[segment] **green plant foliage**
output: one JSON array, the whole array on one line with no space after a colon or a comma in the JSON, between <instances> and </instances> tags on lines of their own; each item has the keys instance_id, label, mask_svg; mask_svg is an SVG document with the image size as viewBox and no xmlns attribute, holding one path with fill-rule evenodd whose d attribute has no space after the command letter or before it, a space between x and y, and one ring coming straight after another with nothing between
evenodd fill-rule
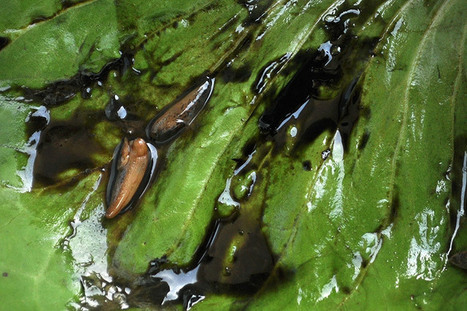
<instances>
[{"instance_id":1,"label":"green plant foliage","mask_svg":"<svg viewBox=\"0 0 467 311\"><path fill-rule=\"evenodd\" d=\"M242 229L212 251L213 259L232 274L218 272L214 277L220 289L206 291L205 298L192 307L196 310L241 309L367 310L386 309L461 310L467 303L465 271L449 263L449 256L467 249L465 210L467 153L466 4L463 0L436 1L408 0L376 1L165 1L96 0L90 1L12 1L0 13L0 275L1 310L107 308L159 309L160 305L148 303L155 292L141 284L150 261L162 257L172 266L192 267L216 220ZM145 136L144 127L159 112L208 76L216 80L211 100L192 125L175 141L158 149L157 177L135 208L111 220L104 219L104 200L113 150L124 136ZM252 263L268 256L273 259L265 281L248 294L228 289L233 280L242 278L241 254L267 245L267 252L249 259ZM258 126L272 110L278 117L277 132L261 133ZM119 119L112 114L113 105L122 105L127 115ZM165 308L182 309L180 302L164 304ZM308 96L297 100L303 88ZM267 244L254 244L253 236Z\"/></svg>"},{"instance_id":2,"label":"green plant foliage","mask_svg":"<svg viewBox=\"0 0 467 311\"><path fill-rule=\"evenodd\" d=\"M8 33L13 32L12 40L2 51L0 55L0 87L12 85L26 85L30 87L40 87L47 83L71 77L80 69L96 71L112 58L118 57L118 51L119 47L115 6L112 1L101 0L103 1L95 1L67 9L54 17L37 23L24 29L18 30L19 34L15 35L13 30L8 31L4 30L3 34L8 36ZM15 14L4 9L3 14Z\"/></svg>"}]
</instances>

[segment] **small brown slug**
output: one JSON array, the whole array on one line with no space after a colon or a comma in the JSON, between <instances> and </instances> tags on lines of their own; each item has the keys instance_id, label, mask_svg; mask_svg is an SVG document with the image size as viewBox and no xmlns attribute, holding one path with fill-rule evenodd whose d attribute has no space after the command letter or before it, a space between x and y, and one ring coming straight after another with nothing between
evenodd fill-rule
<instances>
[{"instance_id":1,"label":"small brown slug","mask_svg":"<svg viewBox=\"0 0 467 311\"><path fill-rule=\"evenodd\" d=\"M111 168L111 173L107 189L106 199L108 207L105 216L107 218L112 218L130 208L134 200L141 196L147 186L152 165L151 166L152 151L143 139L139 138L129 141L125 137L115 150Z\"/></svg>"},{"instance_id":2,"label":"small brown slug","mask_svg":"<svg viewBox=\"0 0 467 311\"><path fill-rule=\"evenodd\" d=\"M191 91L186 95L180 99L169 105L165 108L151 120L146 130L147 136L156 144L164 144L174 139L181 134L184 129L191 124L203 109L211 97L213 91L215 79L213 78L208 78L205 82Z\"/></svg>"}]
</instances>

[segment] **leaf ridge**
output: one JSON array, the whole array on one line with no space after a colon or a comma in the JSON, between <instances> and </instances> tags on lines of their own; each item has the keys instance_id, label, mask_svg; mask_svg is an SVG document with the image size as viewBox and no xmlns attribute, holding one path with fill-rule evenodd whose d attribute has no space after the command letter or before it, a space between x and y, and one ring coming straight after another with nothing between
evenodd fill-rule
<instances>
[{"instance_id":1,"label":"leaf ridge","mask_svg":"<svg viewBox=\"0 0 467 311\"><path fill-rule=\"evenodd\" d=\"M452 5L452 1L445 1L441 6L441 8L437 11L430 24L425 31L422 39L416 51L414 60L413 60L408 73L407 81L404 94L403 109L403 117L401 122L399 138L397 139L397 143L395 149L395 153L393 157L391 174L390 183L391 188L389 191L389 200L388 205L390 206L393 202L393 195L395 180L398 171L397 166L397 159L399 155L402 148L402 142L405 137L407 120L408 119L409 99L410 86L412 82L416 66L419 62L420 57L420 53L425 45L426 45L428 36L427 33L436 27L435 23L438 22L439 18L445 14L447 3Z\"/></svg>"},{"instance_id":2,"label":"leaf ridge","mask_svg":"<svg viewBox=\"0 0 467 311\"><path fill-rule=\"evenodd\" d=\"M394 193L395 176L397 175L397 161L396 159L402 147L400 143L401 143L406 128L408 107L408 94L409 92L413 74L416 67L415 64L419 62L420 53L427 41L427 33L437 26L435 23L439 20L440 17L445 15L445 11L449 9L444 6L450 1L445 1L433 18L432 21L425 31L422 40L418 46L415 58L412 62L412 65L408 74L407 85L404 96L404 115L402 124L400 128L400 133L393 158L392 163L390 186L392 186L388 194L388 205L390 209L393 203ZM367 266L361 269L361 271L350 294L344 297L342 301L339 305L342 306L351 296L363 281L366 274L371 266L372 262L369 262ZM383 223L383 227L385 228L389 225L388 221L390 221L390 214ZM384 241L384 237L382 233L378 231L377 236L380 239L382 244ZM400 11L398 15L392 20L395 21L404 11ZM410 1L403 7L406 8L411 1ZM463 37L465 40L465 31ZM441 11L443 14L439 15Z\"/></svg>"}]
</instances>

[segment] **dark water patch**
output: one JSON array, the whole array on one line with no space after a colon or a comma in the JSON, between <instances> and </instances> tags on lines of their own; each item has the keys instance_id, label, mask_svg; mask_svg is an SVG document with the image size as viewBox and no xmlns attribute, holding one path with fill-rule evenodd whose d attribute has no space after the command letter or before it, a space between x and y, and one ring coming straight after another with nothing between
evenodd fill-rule
<instances>
[{"instance_id":1,"label":"dark water patch","mask_svg":"<svg viewBox=\"0 0 467 311\"><path fill-rule=\"evenodd\" d=\"M370 132L367 130L365 130L365 131L362 135L359 141L358 146L358 150L363 150L366 146L369 140L370 136Z\"/></svg>"},{"instance_id":2,"label":"dark water patch","mask_svg":"<svg viewBox=\"0 0 467 311\"><path fill-rule=\"evenodd\" d=\"M342 139L344 150L348 150L348 141L352 130L359 117L359 90L356 86L357 77L336 97L329 100L319 100L309 96L296 111L286 113L282 112L269 115L263 114L262 118L259 122L259 126L266 135L271 135L271 127L275 144L275 153L280 154L283 152L283 148L287 145L287 141L291 139L288 129L291 126L296 126L296 132L293 139L296 141L291 154L300 154L302 150L317 139L323 132L328 131L332 133L338 129ZM264 120L269 116L270 123L265 125ZM273 127L269 126L272 124L278 124ZM286 109L290 108L284 105Z\"/></svg>"},{"instance_id":3,"label":"dark water patch","mask_svg":"<svg viewBox=\"0 0 467 311\"><path fill-rule=\"evenodd\" d=\"M76 169L82 171L96 167L97 165L92 158L93 154L106 151L95 141L93 131L77 122L71 121L51 121L49 125L43 130L37 149L37 154L34 166L34 186L45 186L54 184L60 181L60 174L72 169Z\"/></svg>"},{"instance_id":4,"label":"dark water patch","mask_svg":"<svg viewBox=\"0 0 467 311\"><path fill-rule=\"evenodd\" d=\"M306 145L312 142L324 131L328 130L333 133L337 128L337 126L334 120L330 118L323 118L312 123L308 126L301 136L300 143L297 147L298 151L302 145ZM322 159L324 160L330 154L330 150L326 148L326 150L322 152Z\"/></svg>"},{"instance_id":5,"label":"dark water patch","mask_svg":"<svg viewBox=\"0 0 467 311\"><path fill-rule=\"evenodd\" d=\"M400 198L399 191L396 189L394 189L393 192L389 214L389 223L395 223L395 221L396 221L400 211Z\"/></svg>"},{"instance_id":6,"label":"dark water patch","mask_svg":"<svg viewBox=\"0 0 467 311\"><path fill-rule=\"evenodd\" d=\"M311 171L312 169L312 165L310 160L305 160L307 161L303 161L302 164L304 170L307 171Z\"/></svg>"},{"instance_id":7,"label":"dark water patch","mask_svg":"<svg viewBox=\"0 0 467 311\"><path fill-rule=\"evenodd\" d=\"M99 164L94 159L95 154L106 154L107 152L98 142L94 133L96 124L104 121L104 114L99 112L91 111L80 111L76 112L67 120L56 120L50 119L50 114L45 106L40 106L35 111L30 114L26 120L26 132L37 140L35 147L35 158L33 172L33 186L38 187L47 186L60 183L69 178L70 174L61 175L72 169L78 170L73 175L88 174L93 169L97 168Z\"/></svg>"},{"instance_id":8,"label":"dark water patch","mask_svg":"<svg viewBox=\"0 0 467 311\"><path fill-rule=\"evenodd\" d=\"M40 106L30 113L26 119L26 134L28 139L29 139L35 135L35 133L41 133L49 123L50 121L50 113L46 107L44 106Z\"/></svg>"},{"instance_id":9,"label":"dark water patch","mask_svg":"<svg viewBox=\"0 0 467 311\"><path fill-rule=\"evenodd\" d=\"M261 287L271 274L275 261L263 234L258 220L247 213L243 214L239 213L225 219L219 219L214 222L205 240L197 251L191 264L185 267L173 266L165 257L151 262L147 274L140 279L138 285L127 298L130 305L139 306L149 303L165 306L176 303L181 303L186 309L200 301L208 294L212 293L245 296L253 295Z\"/></svg>"},{"instance_id":10,"label":"dark water patch","mask_svg":"<svg viewBox=\"0 0 467 311\"><path fill-rule=\"evenodd\" d=\"M83 5L84 3L93 2L93 0L60 0L60 2L62 6L62 10L63 10L76 6Z\"/></svg>"},{"instance_id":11,"label":"dark water patch","mask_svg":"<svg viewBox=\"0 0 467 311\"><path fill-rule=\"evenodd\" d=\"M120 97L117 95L113 95L109 100L109 101L105 108L105 114L108 120L111 121L124 120L127 116L127 110L124 106L120 101Z\"/></svg>"},{"instance_id":12,"label":"dark water patch","mask_svg":"<svg viewBox=\"0 0 467 311\"><path fill-rule=\"evenodd\" d=\"M252 139L247 143L246 143L244 147L242 149L242 153L244 157L247 157L254 152L257 146L257 144L256 140Z\"/></svg>"},{"instance_id":13,"label":"dark water patch","mask_svg":"<svg viewBox=\"0 0 467 311\"><path fill-rule=\"evenodd\" d=\"M336 40L348 31L348 29L354 26L352 21L358 18L361 13L362 8L358 8L350 6L345 3L340 7L338 12L327 14L323 19L324 23L324 27L327 31L329 35L331 40Z\"/></svg>"},{"instance_id":14,"label":"dark water patch","mask_svg":"<svg viewBox=\"0 0 467 311\"><path fill-rule=\"evenodd\" d=\"M11 41L9 38L5 37L0 37L0 51L8 45Z\"/></svg>"},{"instance_id":15,"label":"dark water patch","mask_svg":"<svg viewBox=\"0 0 467 311\"><path fill-rule=\"evenodd\" d=\"M61 0L60 2L62 6L62 10L63 9L69 8L77 4L77 1L75 0Z\"/></svg>"},{"instance_id":16,"label":"dark water patch","mask_svg":"<svg viewBox=\"0 0 467 311\"><path fill-rule=\"evenodd\" d=\"M315 52L300 52L280 74L286 74L288 70L297 72L291 80L261 117L258 124L261 132L267 136L273 136L278 147L276 151L281 152L280 146L286 146L286 140L290 140L286 131L289 125L299 124L299 131L293 138L297 141L294 152L299 151L318 137L325 131L333 132L339 129L344 145L344 150L348 150L349 137L361 114L368 119L370 110L360 107L361 88L359 71L354 68L348 68L344 64L354 62L355 58L361 57L367 60L369 56L369 49L367 48L373 40L369 40L362 43L366 48L350 50L346 48L335 56L321 48ZM353 42L350 36L340 40L352 47ZM333 98L327 99L323 97L335 94ZM329 41L330 46L335 44ZM356 75L351 77L352 72Z\"/></svg>"},{"instance_id":17,"label":"dark water patch","mask_svg":"<svg viewBox=\"0 0 467 311\"><path fill-rule=\"evenodd\" d=\"M290 70L297 70L295 75L279 94L271 107L267 109L260 118L259 122L259 126L262 133L270 135L275 135L282 126L285 120L295 113L302 113L299 109L303 106L302 110L307 105L311 98L319 98L319 87L326 83L333 83L330 81L337 81L340 73L333 70L327 70L325 67L326 61L320 51L312 52L299 52L283 72ZM264 88L263 84L266 67L260 74L257 79L256 87ZM276 62L280 63L280 59Z\"/></svg>"},{"instance_id":18,"label":"dark water patch","mask_svg":"<svg viewBox=\"0 0 467 311\"><path fill-rule=\"evenodd\" d=\"M149 103L137 98L136 98L132 94L126 95L122 98L117 95L111 96L104 110L105 117L121 129L124 135L131 139L134 139L138 137L145 137L145 127L150 117L156 114L157 110Z\"/></svg>"},{"instance_id":19,"label":"dark water patch","mask_svg":"<svg viewBox=\"0 0 467 311\"><path fill-rule=\"evenodd\" d=\"M355 87L359 79L361 65L368 60L379 38L373 38L365 39L356 37L352 32L353 25L349 20L360 16L360 10L344 7L337 12L324 18L323 25L330 39L322 44L316 51L301 51L288 62L287 66L280 74L287 75L294 74L292 79L276 98L272 106L260 117L259 126L262 132L271 135L275 135L283 122L301 106L308 102L328 100L338 94L337 90L343 87L339 101L330 101L330 103L338 104L336 116L328 118L334 120L344 137L344 143L349 135L353 125L358 117L360 90ZM274 73L283 61L283 58L270 62L258 75L255 89L256 93L264 88L264 76ZM322 91L326 90L328 94Z\"/></svg>"},{"instance_id":20,"label":"dark water patch","mask_svg":"<svg viewBox=\"0 0 467 311\"><path fill-rule=\"evenodd\" d=\"M260 117L259 124L260 129L264 134L275 135L279 129L281 124L284 120L295 112L312 96L318 97L318 88L321 84L321 81L332 79L336 74L329 72L326 74L320 69L324 68L325 62L322 58L319 52L310 53L306 52L301 52L295 57L287 68L290 70L300 62L299 69L292 79L280 93L275 100L274 104ZM265 85L263 76L267 74L268 66L258 75L256 85L257 91L262 90ZM276 61L280 65L280 59Z\"/></svg>"},{"instance_id":21,"label":"dark water patch","mask_svg":"<svg viewBox=\"0 0 467 311\"><path fill-rule=\"evenodd\" d=\"M363 258L361 264L361 268L364 269L368 266L369 262L368 259Z\"/></svg>"},{"instance_id":22,"label":"dark water patch","mask_svg":"<svg viewBox=\"0 0 467 311\"><path fill-rule=\"evenodd\" d=\"M248 50L251 46L254 41L253 36L251 33L248 33L238 46L235 49L232 55L237 55L244 51Z\"/></svg>"},{"instance_id":23,"label":"dark water patch","mask_svg":"<svg viewBox=\"0 0 467 311\"><path fill-rule=\"evenodd\" d=\"M360 117L366 119L364 120L369 120L371 116L371 109L369 107L365 106L361 106L360 109Z\"/></svg>"},{"instance_id":24,"label":"dark water patch","mask_svg":"<svg viewBox=\"0 0 467 311\"><path fill-rule=\"evenodd\" d=\"M252 73L251 67L247 64L242 65L238 68L233 68L233 64L224 68L220 73L220 75L224 83L235 82L233 83L240 82L246 82L250 77Z\"/></svg>"},{"instance_id":25,"label":"dark water patch","mask_svg":"<svg viewBox=\"0 0 467 311\"><path fill-rule=\"evenodd\" d=\"M27 100L31 100L43 103L46 107L60 105L65 103L78 94L81 94L85 98L89 98L91 92L91 88L96 84L100 85L107 80L109 72L115 70L119 72L121 77L125 74L131 66L133 62L133 58L132 54L123 53L121 57L105 65L98 74L96 73L81 71L76 75L68 80L58 81L48 85L41 89L22 88L24 96Z\"/></svg>"},{"instance_id":26,"label":"dark water patch","mask_svg":"<svg viewBox=\"0 0 467 311\"><path fill-rule=\"evenodd\" d=\"M212 243L207 250L205 259L200 266L199 271L200 279L208 283L215 284L216 289L226 286L235 291L245 291L249 292L259 288L270 273L274 263L273 257L270 251L266 240L261 231L260 224L254 219L250 219L249 215L241 215L232 222L220 222L219 227L215 231L215 236Z\"/></svg>"},{"instance_id":27,"label":"dark water patch","mask_svg":"<svg viewBox=\"0 0 467 311\"><path fill-rule=\"evenodd\" d=\"M348 150L349 139L352 130L358 119L360 115L360 97L361 91L360 87L357 87L357 82L359 81L359 77L356 77L345 90L342 94L339 103L338 128L341 135L344 147L344 150Z\"/></svg>"}]
</instances>

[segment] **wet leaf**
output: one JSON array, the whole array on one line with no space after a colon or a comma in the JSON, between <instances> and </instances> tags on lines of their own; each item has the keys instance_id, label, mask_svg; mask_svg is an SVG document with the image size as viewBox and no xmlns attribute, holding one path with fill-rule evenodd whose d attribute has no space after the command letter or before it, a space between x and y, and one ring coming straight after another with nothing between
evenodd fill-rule
<instances>
[{"instance_id":1,"label":"wet leaf","mask_svg":"<svg viewBox=\"0 0 467 311\"><path fill-rule=\"evenodd\" d=\"M2 211L0 226L0 238L2 251L0 253L0 270L2 274L0 281L0 289L3 294L2 303L4 309L36 309L40 310L63 309L78 292L80 287L79 280L72 269L70 253L60 242L66 236L71 234L69 223L77 209L86 205L89 198L89 192L95 192L94 185L101 174L95 174L81 181L75 186L67 188L54 187L31 190L32 162L28 158L34 150L35 140L38 136L33 135L28 142L15 141L12 137L20 138L25 131L25 119L37 112L38 109L1 96L2 139L0 153L2 168L0 191L0 204Z\"/></svg>"},{"instance_id":2,"label":"wet leaf","mask_svg":"<svg viewBox=\"0 0 467 311\"><path fill-rule=\"evenodd\" d=\"M368 110L368 117L361 116L349 140L349 151L342 156L341 136L336 133L331 144L332 156L319 167L311 182L308 192L304 191L302 205L291 222L285 223L280 209L284 209L284 202L276 203L275 188L270 189L273 204L268 204L264 220L272 234L271 241L283 241L282 230L293 228L285 241L277 246L282 255L279 264L292 268L295 282L278 288L279 292L273 295L260 293L252 306L279 305L315 306L326 309L337 305L350 308L371 308L379 304L403 308L457 308L457 296L465 296L465 290L460 286L448 293L439 287L450 279L461 280L462 276L452 270L446 261L456 234L454 230L460 223L450 223L450 215L460 208L457 196L462 194L452 190L450 172L455 152L465 153L465 141L457 146L456 137L465 135L465 94L459 84L465 83L464 66L465 29L455 34L449 31L455 24L462 4L458 2L432 4L428 8L419 3L404 5L388 26L388 31L379 44L360 81L362 89L361 107ZM298 298L286 302L281 296L293 296ZM457 42L444 50L444 42Z\"/></svg>"},{"instance_id":3,"label":"wet leaf","mask_svg":"<svg viewBox=\"0 0 467 311\"><path fill-rule=\"evenodd\" d=\"M5 309L126 308L159 309L167 284L144 276L151 261L186 272L194 268L209 237L215 237L206 253L212 258L197 268L200 285L185 286L176 302L165 302L164 307L178 309L193 303L193 309L338 309L462 309L466 302L465 272L450 263L449 258L466 251L465 204L467 154L467 120L465 60L465 4L461 1L292 1L91 1L50 1L11 3L0 14L0 247L0 291ZM111 220L104 219L104 195L112 153L122 137L146 137L145 127L156 114L204 81L206 76L216 79L212 98L193 123L173 143L158 147L157 177L134 209Z\"/></svg>"},{"instance_id":4,"label":"wet leaf","mask_svg":"<svg viewBox=\"0 0 467 311\"><path fill-rule=\"evenodd\" d=\"M46 19L23 29L13 29L3 30L3 35L10 36L8 45L1 50L0 57L0 87L17 85L37 88L60 79L70 78L80 69L96 72L108 61L119 56L118 51L119 45L117 29L116 12L113 1L98 0L74 6L58 12ZM6 9L3 13L10 15L15 13ZM34 17L35 12L28 12Z\"/></svg>"}]
</instances>

